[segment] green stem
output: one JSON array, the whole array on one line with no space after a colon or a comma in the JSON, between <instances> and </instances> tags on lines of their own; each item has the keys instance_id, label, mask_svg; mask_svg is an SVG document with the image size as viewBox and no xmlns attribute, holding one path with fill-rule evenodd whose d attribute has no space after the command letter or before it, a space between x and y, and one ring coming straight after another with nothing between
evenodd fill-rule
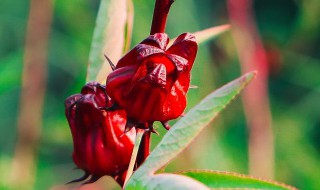
<instances>
[{"instance_id":1,"label":"green stem","mask_svg":"<svg viewBox=\"0 0 320 190\"><path fill-rule=\"evenodd\" d=\"M127 182L130 178L133 172L134 166L135 165L137 156L141 141L142 137L145 132L145 130L143 129L136 128L137 132L137 133L134 146L130 161L127 173L123 187L125 187L125 186Z\"/></svg>"}]
</instances>

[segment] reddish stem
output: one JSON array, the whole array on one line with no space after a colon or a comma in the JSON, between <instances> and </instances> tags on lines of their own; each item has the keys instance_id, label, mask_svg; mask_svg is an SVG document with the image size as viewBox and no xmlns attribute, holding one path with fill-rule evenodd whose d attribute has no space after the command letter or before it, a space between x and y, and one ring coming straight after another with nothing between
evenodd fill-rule
<instances>
[{"instance_id":1,"label":"reddish stem","mask_svg":"<svg viewBox=\"0 0 320 190\"><path fill-rule=\"evenodd\" d=\"M153 17L151 29L150 34L152 35L156 33L163 33L165 30L167 18L170 8L174 0L156 0L155 4ZM143 136L141 142L139 149L136 163L138 168L144 161L148 156L150 153L150 146L151 140L150 142L151 135L151 131L146 131Z\"/></svg>"},{"instance_id":2,"label":"reddish stem","mask_svg":"<svg viewBox=\"0 0 320 190\"><path fill-rule=\"evenodd\" d=\"M141 142L139 149L136 164L137 162L137 167L139 167L144 161L148 156L150 153L150 146L151 140L150 142L151 133L150 131L146 131L143 136Z\"/></svg>"},{"instance_id":3,"label":"reddish stem","mask_svg":"<svg viewBox=\"0 0 320 190\"><path fill-rule=\"evenodd\" d=\"M228 6L232 27L232 32L238 52L243 73L254 70L258 70L258 76L243 93L243 99L246 116L249 129L249 163L250 173L255 176L267 178L273 178L274 172L274 147L272 127L272 118L269 104L268 89L268 63L267 56L255 24L252 7L253 0L228 0Z\"/></svg>"},{"instance_id":4,"label":"reddish stem","mask_svg":"<svg viewBox=\"0 0 320 190\"><path fill-rule=\"evenodd\" d=\"M151 29L150 34L152 35L156 33L163 33L165 30L167 18L170 8L174 0L156 0L153 17Z\"/></svg>"}]
</instances>

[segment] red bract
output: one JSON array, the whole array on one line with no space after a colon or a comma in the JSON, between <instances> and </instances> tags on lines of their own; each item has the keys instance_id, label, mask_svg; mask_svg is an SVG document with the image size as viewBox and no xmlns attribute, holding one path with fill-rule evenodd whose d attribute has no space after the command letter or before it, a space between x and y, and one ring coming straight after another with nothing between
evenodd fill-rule
<instances>
[{"instance_id":1,"label":"red bract","mask_svg":"<svg viewBox=\"0 0 320 190\"><path fill-rule=\"evenodd\" d=\"M107 175L115 177L122 186L123 180L123 175L127 170L134 144L135 134L134 129L124 134L125 126L127 121L125 110L109 111L102 110L103 107L110 106L112 103L105 91L105 87L97 83L92 82L85 85L82 89L81 94L77 94L70 97L65 101L66 112L66 116L68 120L72 134L74 147L73 157L75 164L86 172L85 176L72 182L82 181L91 175L91 179L85 183L94 182L102 176Z\"/></svg>"},{"instance_id":2,"label":"red bract","mask_svg":"<svg viewBox=\"0 0 320 190\"><path fill-rule=\"evenodd\" d=\"M150 36L135 47L123 57L119 61L114 71L108 76L106 86L107 91L111 98L122 108L126 110L129 118L141 123L146 122L160 121L164 122L179 117L183 112L186 106L186 94L189 88L190 80L190 72L196 56L197 50L197 44L193 35L188 33L181 34L174 42L172 46L167 48L169 41L167 34L163 33L157 33Z\"/></svg>"}]
</instances>

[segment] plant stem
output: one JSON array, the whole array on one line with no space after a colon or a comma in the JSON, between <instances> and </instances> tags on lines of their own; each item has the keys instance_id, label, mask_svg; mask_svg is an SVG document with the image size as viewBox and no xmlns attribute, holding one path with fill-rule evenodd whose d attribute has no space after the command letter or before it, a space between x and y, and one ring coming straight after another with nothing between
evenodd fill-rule
<instances>
[{"instance_id":1,"label":"plant stem","mask_svg":"<svg viewBox=\"0 0 320 190\"><path fill-rule=\"evenodd\" d=\"M147 130L144 134L142 138L138 154L137 161L137 167L139 167L149 155L150 153L150 145L151 141L150 140L151 136L151 132Z\"/></svg>"},{"instance_id":2,"label":"plant stem","mask_svg":"<svg viewBox=\"0 0 320 190\"><path fill-rule=\"evenodd\" d=\"M133 172L134 167L136 162L136 160L138 153L142 137L144 135L145 131L146 130L137 128L137 133L134 146L130 161L127 173L123 187L125 187L125 186L127 182L131 176Z\"/></svg>"},{"instance_id":3,"label":"plant stem","mask_svg":"<svg viewBox=\"0 0 320 190\"><path fill-rule=\"evenodd\" d=\"M168 14L171 6L174 1L175 0L156 0L154 10L152 24L150 33L151 35L157 33L163 33L165 30L166 23ZM151 136L151 132L150 131L146 131L144 135L143 135L137 160L137 166L139 167L144 161L148 156L150 152L150 145L151 141L150 140Z\"/></svg>"},{"instance_id":4,"label":"plant stem","mask_svg":"<svg viewBox=\"0 0 320 190\"><path fill-rule=\"evenodd\" d=\"M272 127L272 121L269 104L268 89L268 63L265 51L254 21L252 6L252 0L228 0L228 6L231 23L233 29L232 32L239 56L243 73L253 70L258 70L258 75L256 79L243 93L243 103L246 114L247 124L249 128L249 166L250 174L260 177L269 178L273 178L274 172L274 147Z\"/></svg>"},{"instance_id":5,"label":"plant stem","mask_svg":"<svg viewBox=\"0 0 320 190\"><path fill-rule=\"evenodd\" d=\"M47 70L47 51L49 35L51 26L53 6L53 1L49 0L31 0L28 20L24 53L24 64L23 68L21 93L17 129L17 141L15 148L9 180L10 189L33 189L33 185L35 178L37 154L38 145L41 134L42 119L43 105L46 86Z\"/></svg>"},{"instance_id":6,"label":"plant stem","mask_svg":"<svg viewBox=\"0 0 320 190\"><path fill-rule=\"evenodd\" d=\"M150 153L150 142L151 132L146 130L137 128L137 134L133 151L132 153L130 162L128 170L125 181L123 187L124 187L131 176L133 172L134 167L136 163L138 167L143 163ZM153 17L151 29L150 33L151 35L157 33L163 33L165 30L167 18L170 8L174 0L156 0L155 4Z\"/></svg>"},{"instance_id":7,"label":"plant stem","mask_svg":"<svg viewBox=\"0 0 320 190\"><path fill-rule=\"evenodd\" d=\"M163 33L165 30L167 18L170 8L174 0L156 0L155 4L153 17L151 29L150 33L151 35L157 33Z\"/></svg>"}]
</instances>

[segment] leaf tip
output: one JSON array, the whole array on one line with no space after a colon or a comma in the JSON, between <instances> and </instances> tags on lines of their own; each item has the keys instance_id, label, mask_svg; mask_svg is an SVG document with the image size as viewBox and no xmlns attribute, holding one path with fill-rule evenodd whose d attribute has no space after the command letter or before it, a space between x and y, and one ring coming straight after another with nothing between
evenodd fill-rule
<instances>
[{"instance_id":1,"label":"leaf tip","mask_svg":"<svg viewBox=\"0 0 320 190\"><path fill-rule=\"evenodd\" d=\"M258 73L258 71L256 70L249 72L244 75L244 80L245 78L246 83L250 83L255 77L256 79L256 77Z\"/></svg>"},{"instance_id":2,"label":"leaf tip","mask_svg":"<svg viewBox=\"0 0 320 190\"><path fill-rule=\"evenodd\" d=\"M223 24L225 25L221 25L220 28L222 31L226 31L230 29L231 27L231 25L229 24Z\"/></svg>"}]
</instances>

